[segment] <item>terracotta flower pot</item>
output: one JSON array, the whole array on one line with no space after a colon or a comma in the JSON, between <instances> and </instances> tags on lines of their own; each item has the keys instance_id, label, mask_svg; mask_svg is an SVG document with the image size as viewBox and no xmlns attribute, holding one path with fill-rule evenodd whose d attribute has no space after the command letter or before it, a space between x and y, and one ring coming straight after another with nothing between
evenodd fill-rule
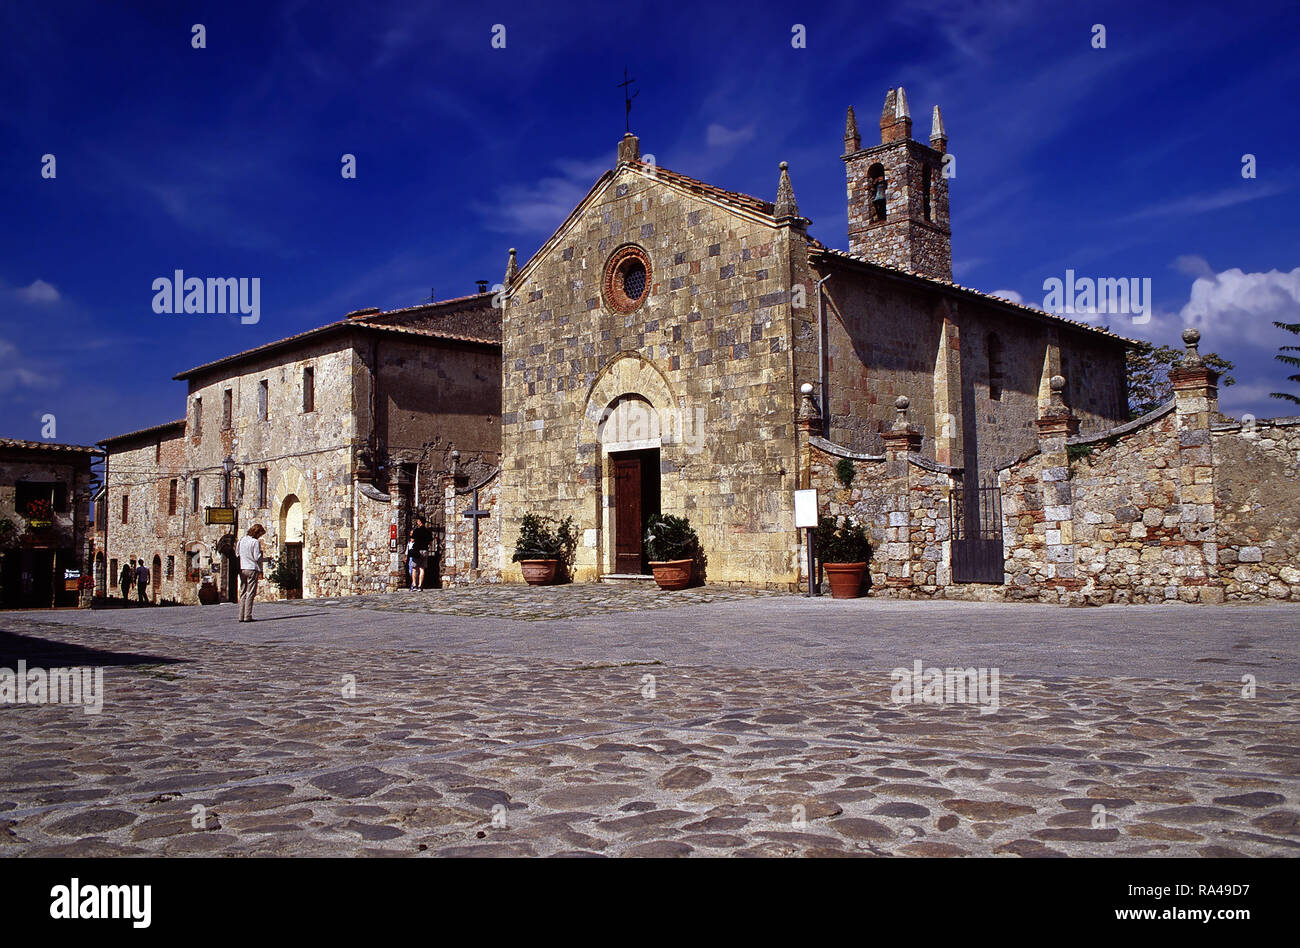
<instances>
[{"instance_id":1,"label":"terracotta flower pot","mask_svg":"<svg viewBox=\"0 0 1300 948\"><path fill-rule=\"evenodd\" d=\"M201 604L206 605L218 604L220 601L220 592L214 583L202 583L198 591L198 597Z\"/></svg>"},{"instance_id":2,"label":"terracotta flower pot","mask_svg":"<svg viewBox=\"0 0 1300 948\"><path fill-rule=\"evenodd\" d=\"M521 560L520 565L525 581L531 585L549 585L554 583L558 573L559 559L538 559L536 560Z\"/></svg>"},{"instance_id":3,"label":"terracotta flower pot","mask_svg":"<svg viewBox=\"0 0 1300 948\"><path fill-rule=\"evenodd\" d=\"M679 590L687 587L691 583L694 562L692 558L679 560L650 562L650 566L656 582L661 589L668 590Z\"/></svg>"},{"instance_id":4,"label":"terracotta flower pot","mask_svg":"<svg viewBox=\"0 0 1300 948\"><path fill-rule=\"evenodd\" d=\"M860 588L868 563L864 561L856 563L824 563L823 567L830 582L832 597L837 599L856 598L860 597Z\"/></svg>"}]
</instances>

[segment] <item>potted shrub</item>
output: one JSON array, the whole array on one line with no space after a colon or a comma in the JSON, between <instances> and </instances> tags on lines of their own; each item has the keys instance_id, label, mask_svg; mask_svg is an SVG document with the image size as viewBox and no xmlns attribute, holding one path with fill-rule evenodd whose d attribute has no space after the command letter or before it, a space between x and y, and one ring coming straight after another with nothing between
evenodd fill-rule
<instances>
[{"instance_id":1,"label":"potted shrub","mask_svg":"<svg viewBox=\"0 0 1300 948\"><path fill-rule=\"evenodd\" d=\"M548 585L556 582L571 570L577 543L577 529L571 516L559 522L555 518L529 513L522 518L520 531L512 561L519 562L525 581L531 585Z\"/></svg>"},{"instance_id":2,"label":"potted shrub","mask_svg":"<svg viewBox=\"0 0 1300 948\"><path fill-rule=\"evenodd\" d=\"M854 523L851 518L845 517L843 525L837 525L835 518L821 516L815 539L817 556L824 568L830 583L832 598L858 598L870 555L870 543L862 525Z\"/></svg>"},{"instance_id":3,"label":"potted shrub","mask_svg":"<svg viewBox=\"0 0 1300 948\"><path fill-rule=\"evenodd\" d=\"M661 589L676 590L688 587L693 577L695 559L699 551L699 540L687 518L668 515L656 514L649 519L645 536L645 548L655 580Z\"/></svg>"},{"instance_id":4,"label":"potted shrub","mask_svg":"<svg viewBox=\"0 0 1300 948\"><path fill-rule=\"evenodd\" d=\"M268 581L279 587L283 599L302 599L302 577L301 568L295 568L284 558L280 558L268 575Z\"/></svg>"}]
</instances>

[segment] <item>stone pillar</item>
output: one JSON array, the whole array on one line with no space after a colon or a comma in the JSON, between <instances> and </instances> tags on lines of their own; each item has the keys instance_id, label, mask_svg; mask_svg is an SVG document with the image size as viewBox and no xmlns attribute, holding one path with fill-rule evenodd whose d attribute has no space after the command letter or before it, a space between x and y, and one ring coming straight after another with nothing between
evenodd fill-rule
<instances>
[{"instance_id":1,"label":"stone pillar","mask_svg":"<svg viewBox=\"0 0 1300 948\"><path fill-rule=\"evenodd\" d=\"M912 563L914 555L912 539L911 488L912 466L907 455L919 451L922 437L921 431L907 423L907 411L911 401L904 395L896 399L897 418L893 427L882 433L886 459L886 507L885 550L876 552L883 560L886 590L895 590L896 595L905 596L912 585Z\"/></svg>"},{"instance_id":2,"label":"stone pillar","mask_svg":"<svg viewBox=\"0 0 1300 948\"><path fill-rule=\"evenodd\" d=\"M1185 544L1182 551L1185 592L1179 596L1187 601L1222 602L1224 595L1218 572L1218 556L1211 423L1218 410L1217 395L1218 372L1205 364L1199 354L1200 331L1190 328L1181 333L1186 349L1182 363L1168 373L1174 392L1178 442L1178 475L1180 514L1180 531Z\"/></svg>"},{"instance_id":3,"label":"stone pillar","mask_svg":"<svg viewBox=\"0 0 1300 948\"><path fill-rule=\"evenodd\" d=\"M1039 477L1042 496L1042 524L1045 562L1040 566L1045 586L1072 589L1081 585L1076 576L1073 530L1073 499L1066 439L1078 431L1079 423L1062 398L1066 380L1059 374L1051 377L1049 384L1049 400L1036 422L1040 449Z\"/></svg>"},{"instance_id":4,"label":"stone pillar","mask_svg":"<svg viewBox=\"0 0 1300 948\"><path fill-rule=\"evenodd\" d=\"M946 298L941 301L942 328L935 365L934 382L934 405L935 459L941 464L949 466L963 466L962 372L959 329L956 320L956 305Z\"/></svg>"}]
</instances>

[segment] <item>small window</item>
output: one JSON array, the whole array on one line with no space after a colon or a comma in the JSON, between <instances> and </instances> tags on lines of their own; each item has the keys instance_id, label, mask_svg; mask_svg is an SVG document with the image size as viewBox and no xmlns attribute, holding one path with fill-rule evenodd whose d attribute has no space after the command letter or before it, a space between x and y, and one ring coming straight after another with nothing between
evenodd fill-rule
<instances>
[{"instance_id":1,"label":"small window","mask_svg":"<svg viewBox=\"0 0 1300 948\"><path fill-rule=\"evenodd\" d=\"M171 479L169 483L168 506L168 515L174 515L177 511L177 497L178 483L177 479Z\"/></svg>"},{"instance_id":2,"label":"small window","mask_svg":"<svg viewBox=\"0 0 1300 948\"><path fill-rule=\"evenodd\" d=\"M186 551L186 577L187 581L195 582L199 580L198 571L198 553L195 551Z\"/></svg>"},{"instance_id":3,"label":"small window","mask_svg":"<svg viewBox=\"0 0 1300 948\"><path fill-rule=\"evenodd\" d=\"M258 387L258 417L259 421L265 421L269 420L269 385L267 379L259 380Z\"/></svg>"},{"instance_id":4,"label":"small window","mask_svg":"<svg viewBox=\"0 0 1300 948\"><path fill-rule=\"evenodd\" d=\"M227 430L232 427L233 417L233 393L231 389L226 389L223 391L222 414L222 429Z\"/></svg>"},{"instance_id":5,"label":"small window","mask_svg":"<svg viewBox=\"0 0 1300 948\"><path fill-rule=\"evenodd\" d=\"M191 511L197 513L199 509L199 479L196 475L191 482Z\"/></svg>"},{"instance_id":6,"label":"small window","mask_svg":"<svg viewBox=\"0 0 1300 948\"><path fill-rule=\"evenodd\" d=\"M124 525L128 522L129 516L129 496L124 493L121 503L121 521Z\"/></svg>"},{"instance_id":7,"label":"small window","mask_svg":"<svg viewBox=\"0 0 1300 948\"><path fill-rule=\"evenodd\" d=\"M165 575L166 579L171 580L174 578L175 568L175 559L174 555L168 555L166 562L166 571Z\"/></svg>"},{"instance_id":8,"label":"small window","mask_svg":"<svg viewBox=\"0 0 1300 948\"><path fill-rule=\"evenodd\" d=\"M115 584L117 581L119 576L118 567L118 560L115 558L110 559L109 574Z\"/></svg>"},{"instance_id":9,"label":"small window","mask_svg":"<svg viewBox=\"0 0 1300 948\"><path fill-rule=\"evenodd\" d=\"M268 470L264 468L258 470L257 475L257 507L264 508L268 506Z\"/></svg>"},{"instance_id":10,"label":"small window","mask_svg":"<svg viewBox=\"0 0 1300 948\"><path fill-rule=\"evenodd\" d=\"M931 204L931 170L928 165L923 168L922 179L922 189L923 211L924 220L931 221L932 217Z\"/></svg>"},{"instance_id":11,"label":"small window","mask_svg":"<svg viewBox=\"0 0 1300 948\"><path fill-rule=\"evenodd\" d=\"M989 377L989 399L1000 401L1003 389L1002 344L997 334L990 333L987 338L988 371Z\"/></svg>"},{"instance_id":12,"label":"small window","mask_svg":"<svg viewBox=\"0 0 1300 948\"><path fill-rule=\"evenodd\" d=\"M161 440L155 444L155 464L160 463L161 459Z\"/></svg>"},{"instance_id":13,"label":"small window","mask_svg":"<svg viewBox=\"0 0 1300 948\"><path fill-rule=\"evenodd\" d=\"M192 404L192 421L193 435L196 437L201 436L202 430L202 400L200 396L194 396Z\"/></svg>"},{"instance_id":14,"label":"small window","mask_svg":"<svg viewBox=\"0 0 1300 948\"><path fill-rule=\"evenodd\" d=\"M314 367L304 367L302 385L303 390L302 401L302 408L303 412L310 412L314 411Z\"/></svg>"}]
</instances>

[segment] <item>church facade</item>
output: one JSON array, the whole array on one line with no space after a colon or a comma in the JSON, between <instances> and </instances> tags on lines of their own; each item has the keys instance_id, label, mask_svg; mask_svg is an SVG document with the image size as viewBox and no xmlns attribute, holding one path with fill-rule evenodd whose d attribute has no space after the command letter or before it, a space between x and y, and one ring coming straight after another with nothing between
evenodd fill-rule
<instances>
[{"instance_id":1,"label":"church facade","mask_svg":"<svg viewBox=\"0 0 1300 948\"><path fill-rule=\"evenodd\" d=\"M971 486L1037 445L1036 420L1053 397L1050 379L1063 375L1062 398L1085 435L1128 420L1123 337L952 283L945 130L936 107L928 145L914 140L905 92L889 91L880 120L880 143L864 146L851 108L844 139L849 224L848 251L833 250L813 237L799 212L787 166L780 166L775 201L728 191L641 160L638 140L629 133L619 145L617 161L522 269L510 254L502 313L501 579L522 579L510 558L522 515L572 516L582 531L573 577L579 582L648 572L641 539L646 518L656 511L687 516L701 538L708 582L791 588L801 580L800 539L793 520L793 491L807 485L806 440L813 437L864 457L879 453L903 395L919 435L917 453ZM817 416L815 430L799 424L806 384Z\"/></svg>"}]
</instances>

